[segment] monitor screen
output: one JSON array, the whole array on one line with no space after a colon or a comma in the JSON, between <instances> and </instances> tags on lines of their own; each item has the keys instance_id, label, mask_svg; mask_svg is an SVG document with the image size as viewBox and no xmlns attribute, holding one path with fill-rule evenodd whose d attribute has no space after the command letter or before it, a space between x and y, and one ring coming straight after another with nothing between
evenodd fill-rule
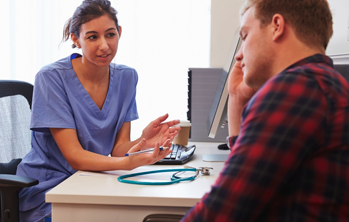
<instances>
[{"instance_id":1,"label":"monitor screen","mask_svg":"<svg viewBox=\"0 0 349 222\"><path fill-rule=\"evenodd\" d=\"M216 135L219 128L223 128L227 122L227 103L228 99L227 82L228 76L230 72L236 61L235 56L238 51L240 47L242 42L239 36L238 30L234 37L232 43L231 48L227 57L226 63L223 68L223 72L220 79L215 95L209 114L207 123L208 129L208 137L215 138ZM228 127L225 129L228 130Z\"/></svg>"}]
</instances>

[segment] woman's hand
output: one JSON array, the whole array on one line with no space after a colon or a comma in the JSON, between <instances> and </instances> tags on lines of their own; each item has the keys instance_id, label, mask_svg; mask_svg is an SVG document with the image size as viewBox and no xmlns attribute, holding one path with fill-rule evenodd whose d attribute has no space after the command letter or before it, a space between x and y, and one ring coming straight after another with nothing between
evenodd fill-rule
<instances>
[{"instance_id":1,"label":"woman's hand","mask_svg":"<svg viewBox=\"0 0 349 222\"><path fill-rule=\"evenodd\" d=\"M174 127L174 125L179 124L179 120L175 120L167 122L163 122L168 118L168 114L164 114L166 115L160 117L153 121L143 130L141 138L147 139L146 140L146 147L150 148L154 147L156 143L162 144L166 141L168 140L172 142L174 138L178 133L180 129L180 127L178 126Z\"/></svg>"},{"instance_id":2,"label":"woman's hand","mask_svg":"<svg viewBox=\"0 0 349 222\"><path fill-rule=\"evenodd\" d=\"M140 166L146 165L153 164L167 156L167 155L171 153L171 149L170 148L172 144L170 140L168 139L163 143L162 147L168 147L168 149L165 149L160 151L159 144L160 143L155 143L154 150L152 153L150 152L143 153L135 155L131 155L126 157L128 161L127 164L130 170ZM130 149L128 153L138 152L139 151L143 150L147 147L145 146L147 141L143 138L142 140Z\"/></svg>"}]
</instances>

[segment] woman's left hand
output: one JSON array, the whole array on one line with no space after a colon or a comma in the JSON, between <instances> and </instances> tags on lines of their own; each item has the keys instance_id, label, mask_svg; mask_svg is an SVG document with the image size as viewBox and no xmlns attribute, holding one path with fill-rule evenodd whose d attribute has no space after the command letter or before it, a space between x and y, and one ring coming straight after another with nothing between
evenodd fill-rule
<instances>
[{"instance_id":1,"label":"woman's left hand","mask_svg":"<svg viewBox=\"0 0 349 222\"><path fill-rule=\"evenodd\" d=\"M180 129L179 125L178 127L173 125L179 124L180 120L174 120L167 122L163 122L168 118L168 114L164 114L166 115L160 117L153 121L143 130L142 134L142 138L146 138L146 147L150 147L148 148L154 147L156 142L160 143L158 144L163 144L168 138L171 142L178 133Z\"/></svg>"}]
</instances>

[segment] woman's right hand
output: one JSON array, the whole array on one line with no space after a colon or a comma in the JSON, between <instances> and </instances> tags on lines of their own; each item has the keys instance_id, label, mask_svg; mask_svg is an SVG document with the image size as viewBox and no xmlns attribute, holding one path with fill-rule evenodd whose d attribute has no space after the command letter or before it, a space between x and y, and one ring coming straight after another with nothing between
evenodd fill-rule
<instances>
[{"instance_id":1,"label":"woman's right hand","mask_svg":"<svg viewBox=\"0 0 349 222\"><path fill-rule=\"evenodd\" d=\"M152 152L148 152L135 155L133 155L125 157L127 161L127 165L129 170L131 170L140 166L153 164L167 156L167 155L171 153L171 149L170 149L172 144L170 140L168 139L163 143L162 147L168 147L170 148L160 151L160 148L159 143L155 143L154 151ZM146 147L146 139L142 139L142 140L131 148L128 153L131 153L141 151L145 149Z\"/></svg>"}]
</instances>

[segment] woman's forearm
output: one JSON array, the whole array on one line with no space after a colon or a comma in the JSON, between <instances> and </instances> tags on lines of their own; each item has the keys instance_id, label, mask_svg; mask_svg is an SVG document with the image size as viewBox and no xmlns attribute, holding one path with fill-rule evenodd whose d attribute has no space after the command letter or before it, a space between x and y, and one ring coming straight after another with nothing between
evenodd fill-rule
<instances>
[{"instance_id":1,"label":"woman's forearm","mask_svg":"<svg viewBox=\"0 0 349 222\"><path fill-rule=\"evenodd\" d=\"M115 145L113 150L111 154L111 156L116 157L121 157L125 155L129 150L130 149L135 145L140 142L142 138L139 138L133 141L125 140L127 141L118 141L116 145Z\"/></svg>"}]
</instances>

